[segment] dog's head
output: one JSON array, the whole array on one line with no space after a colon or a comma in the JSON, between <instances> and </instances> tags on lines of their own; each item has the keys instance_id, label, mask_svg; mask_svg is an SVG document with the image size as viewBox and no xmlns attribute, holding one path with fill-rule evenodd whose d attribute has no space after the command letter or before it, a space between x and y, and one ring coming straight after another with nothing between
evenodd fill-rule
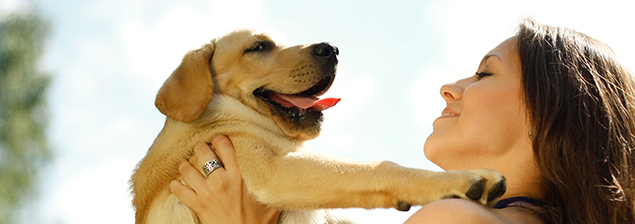
<instances>
[{"instance_id":1,"label":"dog's head","mask_svg":"<svg viewBox=\"0 0 635 224\"><path fill-rule=\"evenodd\" d=\"M212 93L220 93L237 99L246 105L266 116L271 117L284 132L291 137L303 140L314 138L319 134L322 120L322 111L334 105L340 99L327 99L321 100L317 98L328 90L334 80L337 62L338 49L330 43L316 43L291 45L285 36L274 32L263 32L250 29L241 29L214 39L199 49L188 52L179 66L165 82L159 91L155 104L160 111L167 116L183 122L189 123L199 118L204 112L212 98Z\"/></svg>"}]
</instances>

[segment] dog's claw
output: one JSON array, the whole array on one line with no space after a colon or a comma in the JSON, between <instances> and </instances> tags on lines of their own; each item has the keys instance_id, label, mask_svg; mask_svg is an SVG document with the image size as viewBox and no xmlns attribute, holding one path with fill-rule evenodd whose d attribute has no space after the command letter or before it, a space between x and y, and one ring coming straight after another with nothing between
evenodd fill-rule
<instances>
[{"instance_id":1,"label":"dog's claw","mask_svg":"<svg viewBox=\"0 0 635 224\"><path fill-rule=\"evenodd\" d=\"M396 209L400 211L409 211L411 207L411 205L410 204L406 202L401 201L399 202L398 203Z\"/></svg>"}]
</instances>

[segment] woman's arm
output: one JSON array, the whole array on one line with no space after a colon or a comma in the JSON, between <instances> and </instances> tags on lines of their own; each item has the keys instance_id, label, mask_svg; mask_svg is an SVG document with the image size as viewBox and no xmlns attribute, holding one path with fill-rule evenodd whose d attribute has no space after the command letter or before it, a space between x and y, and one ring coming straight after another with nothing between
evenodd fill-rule
<instances>
[{"instance_id":1,"label":"woman's arm","mask_svg":"<svg viewBox=\"0 0 635 224\"><path fill-rule=\"evenodd\" d=\"M436 201L423 206L405 222L405 224L438 223L452 224L457 223L483 223L492 224L505 223L495 216L483 206L463 199L445 199L443 200Z\"/></svg>"},{"instance_id":2,"label":"woman's arm","mask_svg":"<svg viewBox=\"0 0 635 224\"><path fill-rule=\"evenodd\" d=\"M534 212L525 208L515 207L510 207L502 209L497 209L489 208L471 201L463 199L445 199L436 201L423 206L404 223L407 224L422 224L433 223L456 224L472 223L475 224L517 224L526 223L539 224L543 222Z\"/></svg>"},{"instance_id":3,"label":"woman's arm","mask_svg":"<svg viewBox=\"0 0 635 224\"><path fill-rule=\"evenodd\" d=\"M224 164L224 168L220 168L213 171L207 178L201 174L199 170L186 161L180 164L179 170L187 186L176 180L173 180L170 185L173 194L186 205L195 211L202 223L277 223L279 217L280 211L266 206L256 201L248 192L245 186L237 163L233 146L230 140L225 136L215 136L212 140L212 145L216 148L216 152L205 143L201 143L195 147L195 152L201 165L212 159L220 159Z\"/></svg>"}]
</instances>

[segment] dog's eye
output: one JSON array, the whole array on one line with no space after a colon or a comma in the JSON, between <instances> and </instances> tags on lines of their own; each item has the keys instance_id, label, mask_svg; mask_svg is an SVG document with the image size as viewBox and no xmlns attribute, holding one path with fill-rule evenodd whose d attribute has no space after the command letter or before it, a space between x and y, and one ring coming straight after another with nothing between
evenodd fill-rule
<instances>
[{"instance_id":1,"label":"dog's eye","mask_svg":"<svg viewBox=\"0 0 635 224\"><path fill-rule=\"evenodd\" d=\"M250 48L246 50L246 54L248 52L253 52L260 51L268 49L269 44L265 42L258 42Z\"/></svg>"},{"instance_id":2,"label":"dog's eye","mask_svg":"<svg viewBox=\"0 0 635 224\"><path fill-rule=\"evenodd\" d=\"M264 45L262 44L257 44L256 46L251 49L251 51L258 51L264 49Z\"/></svg>"}]
</instances>

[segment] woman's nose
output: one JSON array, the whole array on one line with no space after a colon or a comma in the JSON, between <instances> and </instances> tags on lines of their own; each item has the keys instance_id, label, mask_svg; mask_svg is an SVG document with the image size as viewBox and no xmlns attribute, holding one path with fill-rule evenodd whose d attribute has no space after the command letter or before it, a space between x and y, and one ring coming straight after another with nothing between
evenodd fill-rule
<instances>
[{"instance_id":1,"label":"woman's nose","mask_svg":"<svg viewBox=\"0 0 635 224\"><path fill-rule=\"evenodd\" d=\"M442 86L440 92L442 96L447 103L450 103L462 99L463 93L463 89L459 87L456 84L458 83L449 83L451 84L446 84Z\"/></svg>"}]
</instances>

